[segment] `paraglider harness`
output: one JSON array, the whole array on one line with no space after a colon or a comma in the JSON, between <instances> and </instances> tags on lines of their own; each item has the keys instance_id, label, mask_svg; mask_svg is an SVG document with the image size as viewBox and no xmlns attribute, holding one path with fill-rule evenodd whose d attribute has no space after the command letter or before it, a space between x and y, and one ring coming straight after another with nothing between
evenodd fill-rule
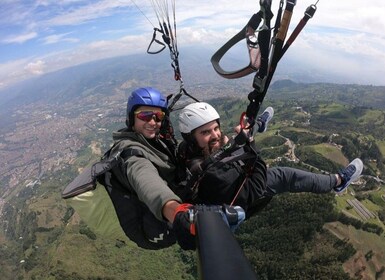
<instances>
[{"instance_id":1,"label":"paraglider harness","mask_svg":"<svg viewBox=\"0 0 385 280\"><path fill-rule=\"evenodd\" d=\"M174 234L170 229L170 225L166 222L159 221L144 203L140 201L135 193L129 190L116 180L112 170L117 168L124 172L123 168L127 159L132 156L144 157L142 151L131 148L124 149L111 154L113 147L102 156L101 160L84 169L62 192L62 196L66 201L79 215L86 224L94 231L104 237L117 239L123 241L128 239L136 243L139 247L154 250L165 248L173 245L176 241Z\"/></svg>"}]
</instances>

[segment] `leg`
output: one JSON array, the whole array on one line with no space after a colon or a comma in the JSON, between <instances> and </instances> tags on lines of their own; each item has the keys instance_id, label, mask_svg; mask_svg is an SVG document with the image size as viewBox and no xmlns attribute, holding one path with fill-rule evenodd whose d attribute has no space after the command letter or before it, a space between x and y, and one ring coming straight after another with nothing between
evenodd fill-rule
<instances>
[{"instance_id":1,"label":"leg","mask_svg":"<svg viewBox=\"0 0 385 280\"><path fill-rule=\"evenodd\" d=\"M274 167L267 169L267 194L274 195L281 193L288 192L302 192L323 193L327 193L331 191L335 187L337 183L337 179L335 174L326 175L313 173L297 169L286 167Z\"/></svg>"}]
</instances>

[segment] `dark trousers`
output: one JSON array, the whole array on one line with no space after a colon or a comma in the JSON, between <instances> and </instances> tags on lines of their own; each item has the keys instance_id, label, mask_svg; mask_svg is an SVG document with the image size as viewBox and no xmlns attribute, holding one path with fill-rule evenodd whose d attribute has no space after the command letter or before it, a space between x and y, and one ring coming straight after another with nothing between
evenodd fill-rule
<instances>
[{"instance_id":1,"label":"dark trousers","mask_svg":"<svg viewBox=\"0 0 385 280\"><path fill-rule=\"evenodd\" d=\"M318 174L297 169L286 167L275 167L267 169L267 194L273 196L280 193L289 192L302 192L323 193L327 193L331 191L335 187L337 183L337 177L333 174Z\"/></svg>"}]
</instances>

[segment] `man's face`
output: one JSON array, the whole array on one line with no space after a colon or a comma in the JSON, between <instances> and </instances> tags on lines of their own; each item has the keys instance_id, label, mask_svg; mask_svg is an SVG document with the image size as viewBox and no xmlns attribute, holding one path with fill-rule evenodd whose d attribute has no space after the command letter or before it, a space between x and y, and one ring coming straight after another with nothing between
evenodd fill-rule
<instances>
[{"instance_id":1,"label":"man's face","mask_svg":"<svg viewBox=\"0 0 385 280\"><path fill-rule=\"evenodd\" d=\"M157 112L158 113L162 113L161 109L159 108L147 106L140 106L135 110L134 115L135 119L133 129L136 132L142 134L145 138L150 139L155 138L156 134L159 132L161 125L161 120L156 117ZM141 115L148 116L148 120L140 116L143 116ZM136 114L138 113L142 113L142 115Z\"/></svg>"},{"instance_id":2,"label":"man's face","mask_svg":"<svg viewBox=\"0 0 385 280\"><path fill-rule=\"evenodd\" d=\"M221 142L221 136L222 136L221 132L220 127L217 121L212 121L200 127L199 127L194 131L193 136L196 140L199 147L206 151L210 153L217 150L221 147L222 143Z\"/></svg>"}]
</instances>

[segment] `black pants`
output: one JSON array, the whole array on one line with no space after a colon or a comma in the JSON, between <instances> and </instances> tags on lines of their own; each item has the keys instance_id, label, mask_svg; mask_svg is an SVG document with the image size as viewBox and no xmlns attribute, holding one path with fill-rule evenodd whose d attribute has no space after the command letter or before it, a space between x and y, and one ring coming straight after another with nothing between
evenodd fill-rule
<instances>
[{"instance_id":1,"label":"black pants","mask_svg":"<svg viewBox=\"0 0 385 280\"><path fill-rule=\"evenodd\" d=\"M286 167L274 167L267 169L267 186L266 193L272 196L280 193L289 192L300 192L323 193L327 193L331 191L335 187L337 183L337 177L333 174L318 174L297 169Z\"/></svg>"}]
</instances>

